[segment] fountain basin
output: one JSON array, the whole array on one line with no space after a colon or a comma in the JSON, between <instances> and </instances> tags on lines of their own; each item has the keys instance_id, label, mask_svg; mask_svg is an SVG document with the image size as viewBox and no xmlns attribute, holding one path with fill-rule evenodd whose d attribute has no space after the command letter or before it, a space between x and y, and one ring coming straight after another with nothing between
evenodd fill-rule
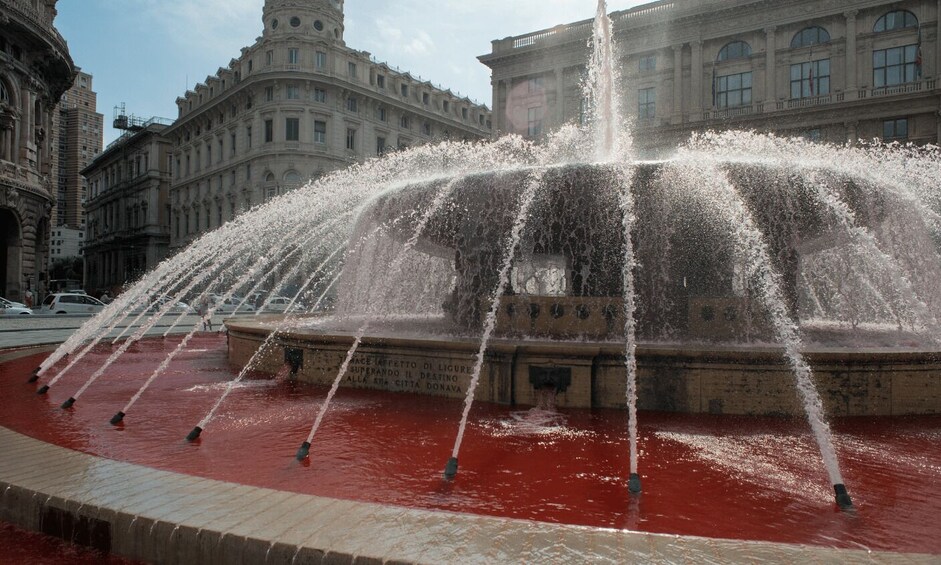
<instances>
[{"instance_id":1,"label":"fountain basin","mask_svg":"<svg viewBox=\"0 0 941 565\"><path fill-rule=\"evenodd\" d=\"M792 373L778 348L714 344L640 344L637 348L638 380L638 405L639 409L691 413L755 415L803 415ZM941 413L941 360L937 352L916 349L815 347L805 350L827 413L836 416L879 416ZM549 368L570 370L571 384L557 394L557 406L571 408L625 408L624 345L610 342L495 339L488 348L475 399L507 405L535 406L538 402L530 379L534 371ZM379 332L364 336L340 386L422 394L452 398L465 398L480 341L447 337L402 337L398 332ZM257 362L256 369L273 374L284 366L286 355L302 355L294 378L306 382L328 386L334 380L354 338L353 334L315 329L291 329L280 332L273 347ZM226 322L229 329L228 356L231 363L241 367L251 358L271 331L271 321L237 319Z\"/></svg>"}]
</instances>

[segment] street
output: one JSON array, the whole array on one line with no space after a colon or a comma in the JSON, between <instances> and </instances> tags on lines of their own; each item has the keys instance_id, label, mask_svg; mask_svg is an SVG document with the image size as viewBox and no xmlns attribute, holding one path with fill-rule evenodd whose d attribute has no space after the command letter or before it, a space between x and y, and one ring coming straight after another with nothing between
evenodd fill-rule
<instances>
[{"instance_id":1,"label":"street","mask_svg":"<svg viewBox=\"0 0 941 565\"><path fill-rule=\"evenodd\" d=\"M63 342L75 331L92 317L87 315L20 315L0 316L0 349L57 343ZM174 330L174 334L187 333L200 319L198 315L186 315ZM146 335L160 335L172 325L177 316L164 316ZM126 329L127 325L134 318L129 318L121 322L109 335L113 339ZM213 330L222 328L222 316L213 317Z\"/></svg>"}]
</instances>

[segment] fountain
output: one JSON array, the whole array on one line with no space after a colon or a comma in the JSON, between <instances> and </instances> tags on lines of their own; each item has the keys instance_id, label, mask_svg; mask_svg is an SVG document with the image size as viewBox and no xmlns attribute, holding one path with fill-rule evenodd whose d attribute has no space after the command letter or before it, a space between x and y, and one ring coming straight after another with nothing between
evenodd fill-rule
<instances>
[{"instance_id":1,"label":"fountain","mask_svg":"<svg viewBox=\"0 0 941 565\"><path fill-rule=\"evenodd\" d=\"M410 406L416 393L463 404L447 423L454 440L443 470L447 488L459 488L458 459L470 430L481 432L471 413L521 405L582 421L586 410L627 410L625 490L633 506L650 493L657 472L648 470L641 488L641 465L659 438L643 434L643 409L659 420L664 412L762 417L805 414L838 509L853 510L840 465L839 448L826 415L875 417L941 413L941 386L937 380L941 213L938 149L874 145L835 147L747 132L699 133L667 160L636 160L619 108L615 56L604 0L599 1L587 93L594 118L587 127L566 126L538 145L510 135L485 145L449 142L396 153L341 171L259 206L204 237L145 276L39 364L30 378L46 396L62 382L79 387L61 406L77 414L76 401L102 377L120 381L134 346L149 347L146 332L180 300L197 305L210 294L250 296L262 290L293 297L285 315L240 316L227 320L226 356L238 373L204 392L214 401L185 439L203 449L202 436L261 374L278 374L277 383L306 382L330 387L313 412L297 417L312 423L294 458L314 466L319 435L345 394L375 402L366 389L410 393L391 396ZM138 400L173 374L192 344L205 341L198 321L134 382L135 392L109 422L123 430ZM155 314L133 319L134 332L109 344L106 340L133 311L161 303ZM662 436L699 445L687 432L672 430ZM293 304L308 304L305 313L292 313ZM481 445L469 447L478 459Z\"/></svg>"}]
</instances>

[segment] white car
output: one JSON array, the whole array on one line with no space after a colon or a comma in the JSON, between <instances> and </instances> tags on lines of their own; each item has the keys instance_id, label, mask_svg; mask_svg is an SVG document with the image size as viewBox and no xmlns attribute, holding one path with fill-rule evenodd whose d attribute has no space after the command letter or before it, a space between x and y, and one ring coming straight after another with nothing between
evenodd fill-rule
<instances>
[{"instance_id":1,"label":"white car","mask_svg":"<svg viewBox=\"0 0 941 565\"><path fill-rule=\"evenodd\" d=\"M0 302L0 316L11 315L32 315L33 311L25 307L25 305L16 305L17 303L3 299Z\"/></svg>"},{"instance_id":2,"label":"white car","mask_svg":"<svg viewBox=\"0 0 941 565\"><path fill-rule=\"evenodd\" d=\"M96 314L102 310L105 306L102 302L90 296L82 294L66 293L49 294L43 301L40 310L45 313L64 314Z\"/></svg>"},{"instance_id":3,"label":"white car","mask_svg":"<svg viewBox=\"0 0 941 565\"><path fill-rule=\"evenodd\" d=\"M210 302L215 308L215 313L220 315L238 313L253 313L255 310L254 306L250 305L247 300L240 308L239 305L245 300L240 296L234 295L223 300L223 295L216 294L212 294L208 297Z\"/></svg>"},{"instance_id":4,"label":"white car","mask_svg":"<svg viewBox=\"0 0 941 565\"><path fill-rule=\"evenodd\" d=\"M27 308L25 304L20 302L12 301L2 297L0 297L0 304L4 304L7 306L11 306L23 308Z\"/></svg>"},{"instance_id":5,"label":"white car","mask_svg":"<svg viewBox=\"0 0 941 565\"><path fill-rule=\"evenodd\" d=\"M184 302L179 301L170 307L167 313L170 314L177 314L181 313L192 314L196 313L195 309ZM146 306L147 312L154 313L163 308L172 299L165 297L156 299L156 303L148 302ZM139 314L144 308L144 306L137 306L131 311Z\"/></svg>"},{"instance_id":6,"label":"white car","mask_svg":"<svg viewBox=\"0 0 941 565\"><path fill-rule=\"evenodd\" d=\"M263 307L264 311L284 313L287 309L291 302L291 298L280 296L275 296L268 300ZM298 302L295 302L290 310L293 313L305 312L307 308L305 305Z\"/></svg>"}]
</instances>

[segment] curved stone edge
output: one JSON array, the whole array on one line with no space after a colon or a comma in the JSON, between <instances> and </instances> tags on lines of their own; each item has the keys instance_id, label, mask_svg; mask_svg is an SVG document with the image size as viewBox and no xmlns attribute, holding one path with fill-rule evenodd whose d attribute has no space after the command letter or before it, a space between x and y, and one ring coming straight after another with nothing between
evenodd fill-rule
<instances>
[{"instance_id":1,"label":"curved stone edge","mask_svg":"<svg viewBox=\"0 0 941 565\"><path fill-rule=\"evenodd\" d=\"M162 563L419 563L650 562L751 562L936 563L937 556L875 552L643 533L414 509L305 495L202 478L97 457L49 444L0 426L0 519L32 530L43 531L43 514L53 510L109 529L110 552L129 558Z\"/></svg>"}]
</instances>

